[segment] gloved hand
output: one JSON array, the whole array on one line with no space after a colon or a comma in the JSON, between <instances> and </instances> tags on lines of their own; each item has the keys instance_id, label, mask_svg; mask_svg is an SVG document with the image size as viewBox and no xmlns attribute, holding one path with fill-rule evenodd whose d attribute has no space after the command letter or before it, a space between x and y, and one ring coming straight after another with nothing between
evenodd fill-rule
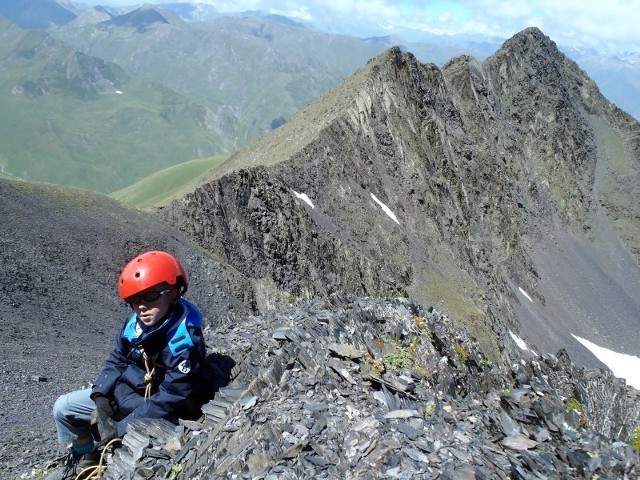
<instances>
[{"instance_id":1,"label":"gloved hand","mask_svg":"<svg viewBox=\"0 0 640 480\"><path fill-rule=\"evenodd\" d=\"M99 418L105 418L113 419L115 415L115 411L111 402L110 399L103 395L99 395L94 397L94 401L96 405L97 413Z\"/></svg>"},{"instance_id":2,"label":"gloved hand","mask_svg":"<svg viewBox=\"0 0 640 480\"><path fill-rule=\"evenodd\" d=\"M101 441L97 445L96 449L99 449L103 447L111 440L117 436L117 423L114 419L116 414L117 406L115 409L113 403L106 397L101 395L93 398L96 405L96 422Z\"/></svg>"}]
</instances>

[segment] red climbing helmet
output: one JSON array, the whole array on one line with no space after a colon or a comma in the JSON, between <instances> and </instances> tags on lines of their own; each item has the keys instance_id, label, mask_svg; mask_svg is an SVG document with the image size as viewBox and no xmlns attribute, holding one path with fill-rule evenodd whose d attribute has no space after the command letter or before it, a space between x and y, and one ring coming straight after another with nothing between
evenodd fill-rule
<instances>
[{"instance_id":1,"label":"red climbing helmet","mask_svg":"<svg viewBox=\"0 0 640 480\"><path fill-rule=\"evenodd\" d=\"M165 282L172 286L180 287L182 295L187 289L188 285L186 275L182 266L178 260L170 254L162 251L149 251L136 257L125 266L120 275L118 283L119 294L122 299L126 299L156 285Z\"/></svg>"}]
</instances>

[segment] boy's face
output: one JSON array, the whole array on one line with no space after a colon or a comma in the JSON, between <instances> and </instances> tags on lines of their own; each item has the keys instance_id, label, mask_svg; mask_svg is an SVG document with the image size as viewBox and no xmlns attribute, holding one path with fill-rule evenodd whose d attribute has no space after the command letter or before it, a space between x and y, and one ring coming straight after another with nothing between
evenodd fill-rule
<instances>
[{"instance_id":1,"label":"boy's face","mask_svg":"<svg viewBox=\"0 0 640 480\"><path fill-rule=\"evenodd\" d=\"M165 316L177 298L179 290L170 286L169 284L164 283L150 288L125 300L129 303L140 320L145 326L149 327L154 325Z\"/></svg>"}]
</instances>

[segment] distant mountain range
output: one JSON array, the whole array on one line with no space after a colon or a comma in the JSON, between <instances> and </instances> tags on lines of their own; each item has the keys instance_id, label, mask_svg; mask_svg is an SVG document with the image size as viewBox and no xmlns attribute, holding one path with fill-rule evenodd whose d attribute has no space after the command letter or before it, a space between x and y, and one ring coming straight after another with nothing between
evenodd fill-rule
<instances>
[{"instance_id":1,"label":"distant mountain range","mask_svg":"<svg viewBox=\"0 0 640 480\"><path fill-rule=\"evenodd\" d=\"M22 0L0 4L0 13L17 26L2 21L0 59L5 67L1 76L0 109L0 125L0 175L82 187L106 193L119 190L159 170L195 158L231 153L286 122L297 112L386 49L396 45L414 54L421 62L442 65L459 54L468 54L482 61L498 49L501 40L469 37L433 37L433 43L408 42L396 37L357 38L324 33L284 17L252 12L223 15L212 7L200 4L179 3L133 8L96 7L83 9L72 3L49 0ZM606 97L640 119L640 56L633 54L611 58L591 51L565 50L598 83ZM40 37L25 29L41 30ZM106 69L119 74L106 74Z\"/></svg>"},{"instance_id":2,"label":"distant mountain range","mask_svg":"<svg viewBox=\"0 0 640 480\"><path fill-rule=\"evenodd\" d=\"M21 30L0 17L0 60L3 66L0 76L0 161L5 176L77 186L103 192L119 189L156 170L212 152L216 147L216 135L207 124L210 114L208 110L161 84L130 75L115 63L85 54L39 30Z\"/></svg>"},{"instance_id":3,"label":"distant mountain range","mask_svg":"<svg viewBox=\"0 0 640 480\"><path fill-rule=\"evenodd\" d=\"M542 465L562 465L566 474L548 470L547 478L593 476L625 478L622 465L629 458L629 478L637 478L637 455L626 445L640 424L638 396L597 371L556 370L552 365L617 366L598 352L627 355L618 377L639 379L629 366L640 357L640 201L640 123L604 98L596 84L541 31L533 27L516 34L483 62L463 55L438 68L396 48L388 49L296 113L286 123L261 136L201 177L201 165L189 165L198 183L173 201L143 212L93 192L0 179L0 310L3 372L7 378L0 403L16 410L0 414L0 429L12 440L0 447L0 462L15 478L44 462L55 448L50 411L57 394L90 382L120 320L128 312L114 290L119 267L142 250L165 249L177 254L189 272L189 295L202 309L215 352L228 353L246 369L239 399L254 397L260 411L233 407L224 427L207 419L196 440L184 442L185 455L176 469L176 478L192 478L184 462L209 458L213 478L233 469L247 477L280 475L284 465L308 479L327 474L327 460L307 471L304 457L324 445L343 445L327 458L345 474L352 466L342 429L361 422L361 411L391 428L376 404L387 397L386 409L401 414L407 428L391 432L384 456L358 455L367 472L386 472L380 465L401 465L410 454L396 442L400 435L424 438L424 465L434 469L429 478L474 478L473 470L443 471L453 460L477 461L478 455L450 456L471 438L500 457L475 476L493 479L499 462L505 477L539 478ZM104 128L134 129L159 117L172 126L177 120L168 114L182 112L176 92L165 85L136 83L123 70L151 71L142 52L150 45L180 45L182 35L207 37L211 32L176 27L143 14L148 29L137 34L139 26L93 28L97 37L107 39L105 32L138 40L137 57L123 67L81 54L42 31L13 30L4 38L3 66L13 64L13 85L25 85L19 74L42 79L30 94L15 92L16 106L41 105L43 138L60 139L61 119L71 106L108 105L133 94L128 107L101 121ZM245 71L255 83L276 72L291 80L295 64L278 55L281 39L293 26L253 17L239 20L244 42L224 31L225 53L241 61L241 46L272 46L268 62L255 61ZM265 454L259 449L285 429L278 408L295 397L297 424L318 404L318 418L333 417L339 405L354 423L335 423L329 436L310 429L309 452ZM584 428L616 443L618 468L584 434ZM166 110L138 118L153 102L144 103L142 86L164 93ZM421 413L428 399L438 400L436 412L452 441L432 429L434 417ZM371 303L373 298L410 298L435 315L425 319L409 302ZM148 195L168 190L182 168L162 176ZM146 143L134 133L122 139L123 149ZM497 450L504 438L516 436L521 447ZM238 442L238 432L249 435L260 430L259 443ZM354 310L341 300L353 296L369 297ZM571 402L586 419L564 420ZM167 129L154 133L165 149L172 143ZM403 398L417 409L411 427ZM194 68L173 48L173 63ZM461 415L473 429L458 436ZM111 82L122 94L94 90ZM77 144L91 144L93 137L75 135ZM534 437L545 451L521 443ZM556 398L559 415L551 414L549 399ZM191 454L196 445L217 454ZM549 431L538 437L532 420ZM270 316L269 323L255 318L259 312ZM177 79L166 60L167 78ZM265 89L264 102L278 92ZM145 460L139 474L151 472Z\"/></svg>"},{"instance_id":4,"label":"distant mountain range","mask_svg":"<svg viewBox=\"0 0 640 480\"><path fill-rule=\"evenodd\" d=\"M4 17L21 28L28 29L37 29L42 30L59 27L68 23L76 18L77 14L64 7L55 0L11 0L0 3L0 15Z\"/></svg>"}]
</instances>

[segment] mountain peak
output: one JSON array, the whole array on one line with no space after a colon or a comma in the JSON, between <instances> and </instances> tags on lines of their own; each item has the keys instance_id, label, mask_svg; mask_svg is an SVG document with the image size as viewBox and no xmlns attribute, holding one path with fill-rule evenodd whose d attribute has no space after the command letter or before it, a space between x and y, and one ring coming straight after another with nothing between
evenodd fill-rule
<instances>
[{"instance_id":1,"label":"mountain peak","mask_svg":"<svg viewBox=\"0 0 640 480\"><path fill-rule=\"evenodd\" d=\"M504 42L501 48L496 52L495 57L508 56L516 58L535 58L543 55L548 59L563 59L567 58L558 49L556 43L547 36L546 36L538 27L529 27L513 36Z\"/></svg>"},{"instance_id":2,"label":"mountain peak","mask_svg":"<svg viewBox=\"0 0 640 480\"><path fill-rule=\"evenodd\" d=\"M44 30L53 27L59 27L73 20L76 16L75 14L64 7L54 0L29 0L17 1L8 1L0 2L0 15L3 16L19 27L25 29L40 29Z\"/></svg>"},{"instance_id":3,"label":"mountain peak","mask_svg":"<svg viewBox=\"0 0 640 480\"><path fill-rule=\"evenodd\" d=\"M128 27L136 29L137 31L141 33L147 30L152 24L167 24L172 23L158 9L151 5L146 5L127 13L113 18L102 23L108 25L112 25L120 27Z\"/></svg>"}]
</instances>

